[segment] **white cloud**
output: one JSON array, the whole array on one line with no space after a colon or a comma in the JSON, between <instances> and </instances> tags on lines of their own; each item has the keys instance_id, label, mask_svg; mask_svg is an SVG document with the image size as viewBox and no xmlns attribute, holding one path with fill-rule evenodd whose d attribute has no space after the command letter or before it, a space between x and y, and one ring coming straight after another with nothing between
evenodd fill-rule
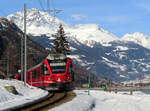
<instances>
[{"instance_id":1,"label":"white cloud","mask_svg":"<svg viewBox=\"0 0 150 111\"><path fill-rule=\"evenodd\" d=\"M86 16L81 14L73 14L71 17L72 19L77 20L81 20L85 18L86 18Z\"/></svg>"},{"instance_id":2,"label":"white cloud","mask_svg":"<svg viewBox=\"0 0 150 111\"><path fill-rule=\"evenodd\" d=\"M130 20L126 17L120 16L116 16L112 17L108 17L107 20L109 22L128 22Z\"/></svg>"}]
</instances>

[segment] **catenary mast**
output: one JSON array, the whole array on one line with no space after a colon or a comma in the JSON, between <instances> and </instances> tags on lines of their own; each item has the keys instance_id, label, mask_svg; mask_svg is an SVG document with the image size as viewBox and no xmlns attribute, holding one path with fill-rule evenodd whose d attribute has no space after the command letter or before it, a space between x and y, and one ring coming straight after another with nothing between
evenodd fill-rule
<instances>
[{"instance_id":1,"label":"catenary mast","mask_svg":"<svg viewBox=\"0 0 150 111\"><path fill-rule=\"evenodd\" d=\"M24 4L24 43L25 41L24 46L24 85L26 85L26 79L27 65L27 42L26 29L26 4Z\"/></svg>"}]
</instances>

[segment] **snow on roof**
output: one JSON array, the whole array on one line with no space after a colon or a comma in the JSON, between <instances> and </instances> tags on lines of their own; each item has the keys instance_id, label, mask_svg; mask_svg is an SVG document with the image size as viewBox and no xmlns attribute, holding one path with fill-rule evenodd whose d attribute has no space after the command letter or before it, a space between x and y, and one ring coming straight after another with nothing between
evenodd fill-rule
<instances>
[{"instance_id":1,"label":"snow on roof","mask_svg":"<svg viewBox=\"0 0 150 111\"><path fill-rule=\"evenodd\" d=\"M48 60L63 60L67 58L64 54L49 54L47 57Z\"/></svg>"}]
</instances>

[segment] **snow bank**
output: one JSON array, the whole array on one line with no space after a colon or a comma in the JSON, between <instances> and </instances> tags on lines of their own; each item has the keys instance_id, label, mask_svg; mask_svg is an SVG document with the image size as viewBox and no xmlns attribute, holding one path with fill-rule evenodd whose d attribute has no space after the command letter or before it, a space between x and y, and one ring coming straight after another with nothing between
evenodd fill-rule
<instances>
[{"instance_id":1,"label":"snow bank","mask_svg":"<svg viewBox=\"0 0 150 111\"><path fill-rule=\"evenodd\" d=\"M138 91L134 92L133 91L133 95L129 95L129 92L120 92L117 94L113 93L115 92L108 93L110 92L98 91L91 91L90 96L88 96L87 91L82 91L83 90L79 91L75 91L77 95L77 97L70 102L64 104L49 111L150 111L150 95L143 92Z\"/></svg>"},{"instance_id":2,"label":"snow bank","mask_svg":"<svg viewBox=\"0 0 150 111\"><path fill-rule=\"evenodd\" d=\"M21 105L25 104L29 102L32 102L46 96L48 93L48 92L35 87L30 86L26 85L28 86L24 86L23 82L15 80L1 80L0 78L0 110L5 110L10 108L17 107ZM11 93L8 92L4 87L5 86L14 86L18 92L19 94L20 95L15 95Z\"/></svg>"},{"instance_id":3,"label":"snow bank","mask_svg":"<svg viewBox=\"0 0 150 111\"><path fill-rule=\"evenodd\" d=\"M75 98L71 101L64 104L58 107L56 107L50 110L51 111L87 111L93 107L95 101L94 100L92 96L88 96L87 91L75 91L76 95L77 94L76 98Z\"/></svg>"},{"instance_id":4,"label":"snow bank","mask_svg":"<svg viewBox=\"0 0 150 111\"><path fill-rule=\"evenodd\" d=\"M122 92L118 94L105 92L99 91L93 91L92 95L95 97L96 101L96 105L94 109L92 110L95 111L149 111L150 109L150 95L147 95L141 92L134 92L134 95L129 95L129 92Z\"/></svg>"}]
</instances>

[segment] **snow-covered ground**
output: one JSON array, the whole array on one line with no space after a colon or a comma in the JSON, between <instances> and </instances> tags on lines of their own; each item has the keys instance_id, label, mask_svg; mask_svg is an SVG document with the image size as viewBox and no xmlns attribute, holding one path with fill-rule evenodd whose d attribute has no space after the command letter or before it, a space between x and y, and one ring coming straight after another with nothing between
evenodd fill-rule
<instances>
[{"instance_id":1,"label":"snow-covered ground","mask_svg":"<svg viewBox=\"0 0 150 111\"><path fill-rule=\"evenodd\" d=\"M71 101L63 104L48 111L150 111L150 95L140 91L133 92L133 95L129 95L129 92L120 92L117 94L116 94L113 92L107 92L95 90L90 91L90 96L88 95L88 91L86 90L77 90L73 91L75 92L77 96ZM34 101L47 95L49 93L48 92L34 87L28 86L24 86L23 83L16 80L1 80L0 78L0 110L4 110L12 107L16 107L23 104ZM19 93L19 95L16 95L8 92L4 87L5 86L15 86L17 90Z\"/></svg>"},{"instance_id":2,"label":"snow-covered ground","mask_svg":"<svg viewBox=\"0 0 150 111\"><path fill-rule=\"evenodd\" d=\"M150 95L139 91L135 92L133 92L133 95L129 95L129 92L121 92L117 94L116 94L113 92L109 93L111 92L97 91L92 91L90 92L90 96L88 96L88 92L86 91L80 90L82 91L76 90L77 97L75 98L70 102L64 104L58 107L52 109L49 111L150 111Z\"/></svg>"},{"instance_id":3,"label":"snow-covered ground","mask_svg":"<svg viewBox=\"0 0 150 111\"><path fill-rule=\"evenodd\" d=\"M1 80L0 78L0 111L3 110L4 110L14 107L18 107L20 105L26 104L26 103L34 101L46 96L48 93L48 92L35 87L28 86L24 86L23 82L15 80ZM5 86L14 86L19 94L17 95L10 93L3 87Z\"/></svg>"}]
</instances>

